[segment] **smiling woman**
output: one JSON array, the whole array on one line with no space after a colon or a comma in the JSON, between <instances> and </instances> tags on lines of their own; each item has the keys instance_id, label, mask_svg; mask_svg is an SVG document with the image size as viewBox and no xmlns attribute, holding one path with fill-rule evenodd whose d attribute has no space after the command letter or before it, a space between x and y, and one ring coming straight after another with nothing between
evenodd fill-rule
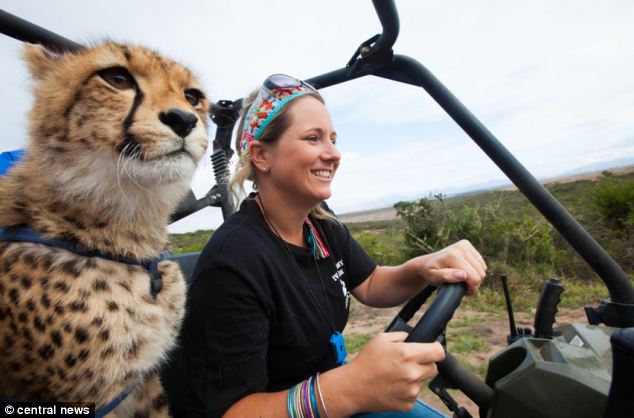
<instances>
[{"instance_id":1,"label":"smiling woman","mask_svg":"<svg viewBox=\"0 0 634 418\"><path fill-rule=\"evenodd\" d=\"M342 158L336 146L336 133L322 97L309 84L291 77L277 74L266 79L262 86L246 100L235 147L242 152L233 185L236 197L246 179L253 181L254 191L214 234L200 257L194 274L186 335L189 416L235 417L252 416L255 410L263 417L280 416L286 413L291 417L338 417L374 411L403 411L402 417L439 417L443 415L415 400L423 382L436 373L434 363L445 356L439 344L404 344L405 333L387 333L378 336L347 365L342 333L348 318L351 295L365 304L376 307L395 306L410 298L428 284L438 285L444 282L466 281L471 293L476 290L485 274L486 266L476 250L466 240L439 252L415 258L398 267L377 266L323 202L331 196L331 185ZM382 368L385 358L402 359ZM385 386L377 387L377 381L385 382Z\"/></svg>"},{"instance_id":2,"label":"smiling woman","mask_svg":"<svg viewBox=\"0 0 634 418\"><path fill-rule=\"evenodd\" d=\"M333 217L318 204L331 196L330 184L339 165L340 154L335 145L337 136L321 95L311 85L280 74L268 78L262 88L252 93L243 107L248 110L237 133L236 148L242 151L237 172L232 181L234 199L239 200L239 192L243 190L244 180L251 180L257 190L266 189L270 191L261 195L270 195L274 202L305 197L304 207L308 211L313 211L317 217L330 218ZM285 107L291 100L295 101L292 106ZM301 242L301 236L296 241Z\"/></svg>"},{"instance_id":3,"label":"smiling woman","mask_svg":"<svg viewBox=\"0 0 634 418\"><path fill-rule=\"evenodd\" d=\"M329 116L322 102L312 97L307 96L298 100L288 111L288 117L295 122L279 137L277 146L271 147L262 142L254 142L250 153L252 162L256 170L269 174L260 176L257 186L260 190L274 201L285 201L289 199L304 198L307 210L317 207L319 203L329 198L331 194L331 182L339 165L340 154L335 145L336 134ZM280 192L284 196L275 196Z\"/></svg>"}]
</instances>

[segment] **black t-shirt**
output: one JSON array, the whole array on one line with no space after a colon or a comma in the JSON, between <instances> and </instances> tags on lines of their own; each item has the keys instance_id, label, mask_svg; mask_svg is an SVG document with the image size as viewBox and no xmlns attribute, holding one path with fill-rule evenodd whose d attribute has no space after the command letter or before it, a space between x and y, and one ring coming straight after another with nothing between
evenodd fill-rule
<instances>
[{"instance_id":1,"label":"black t-shirt","mask_svg":"<svg viewBox=\"0 0 634 418\"><path fill-rule=\"evenodd\" d=\"M286 244L269 229L256 202L246 199L238 212L229 217L215 233L201 255L194 274L186 323L186 339L188 394L188 416L220 417L233 403L253 392L272 392L288 388L312 375L336 367L328 344L334 329L342 332L348 319L350 298L349 292L365 280L375 268L375 264L352 237L344 225L310 218L330 253L327 258L315 260L310 249Z\"/></svg>"}]
</instances>

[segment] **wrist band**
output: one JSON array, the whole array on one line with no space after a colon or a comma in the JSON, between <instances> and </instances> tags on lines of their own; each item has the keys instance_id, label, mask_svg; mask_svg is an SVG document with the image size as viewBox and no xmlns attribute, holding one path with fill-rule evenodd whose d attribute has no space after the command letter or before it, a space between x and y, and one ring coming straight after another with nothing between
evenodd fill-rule
<instances>
[{"instance_id":1,"label":"wrist band","mask_svg":"<svg viewBox=\"0 0 634 418\"><path fill-rule=\"evenodd\" d=\"M287 407L289 418L321 418L317 404L315 388L317 388L321 400L321 404L323 408L327 418L328 416L318 383L318 372L317 374L289 388L287 398Z\"/></svg>"},{"instance_id":2,"label":"wrist band","mask_svg":"<svg viewBox=\"0 0 634 418\"><path fill-rule=\"evenodd\" d=\"M294 393L296 386L294 386L289 389L287 401L287 405L288 413L290 418L297 418L294 411L295 411L294 404L293 405L294 397Z\"/></svg>"},{"instance_id":3,"label":"wrist band","mask_svg":"<svg viewBox=\"0 0 634 418\"><path fill-rule=\"evenodd\" d=\"M317 373L315 377L315 386L317 387L317 391L319 395L321 405L323 410L325 414L325 418L329 418L329 415L326 406L324 398L322 394L320 385L319 384L319 373Z\"/></svg>"},{"instance_id":4,"label":"wrist band","mask_svg":"<svg viewBox=\"0 0 634 418\"><path fill-rule=\"evenodd\" d=\"M311 409L309 389L310 389L309 383L310 381L310 377L308 380L302 383L302 404L303 412L306 418L314 418Z\"/></svg>"},{"instance_id":5,"label":"wrist band","mask_svg":"<svg viewBox=\"0 0 634 418\"><path fill-rule=\"evenodd\" d=\"M314 412L315 418L321 418L319 412L318 407L316 401L315 386L316 376L313 376L311 379L310 394L310 398L311 406Z\"/></svg>"}]
</instances>

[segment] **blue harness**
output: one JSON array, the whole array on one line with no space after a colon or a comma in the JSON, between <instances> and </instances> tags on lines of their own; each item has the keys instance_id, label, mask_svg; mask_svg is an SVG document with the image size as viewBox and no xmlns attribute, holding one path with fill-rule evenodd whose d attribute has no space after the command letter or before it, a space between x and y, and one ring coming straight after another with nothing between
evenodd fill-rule
<instances>
[{"instance_id":1,"label":"blue harness","mask_svg":"<svg viewBox=\"0 0 634 418\"><path fill-rule=\"evenodd\" d=\"M109 253L89 249L75 241L71 241L51 239L42 237L38 232L24 225L10 227L4 230L0 227L0 241L11 242L28 242L42 244L63 249L76 254L88 257L98 257L112 261L132 265L137 265L142 267L147 270L150 276L150 287L152 296L156 300L157 295L162 287L162 278L157 268L158 263L166 258L167 253L162 253L157 257L146 260L131 259L114 255ZM140 384L136 383L128 388L106 405L99 409L95 414L95 418L103 418L123 402L132 391Z\"/></svg>"},{"instance_id":2,"label":"blue harness","mask_svg":"<svg viewBox=\"0 0 634 418\"><path fill-rule=\"evenodd\" d=\"M107 404L95 412L95 418L103 418L121 404L133 390L137 388L140 382L129 387L123 392Z\"/></svg>"},{"instance_id":3,"label":"blue harness","mask_svg":"<svg viewBox=\"0 0 634 418\"><path fill-rule=\"evenodd\" d=\"M27 226L23 225L19 225L10 227L0 231L0 241L17 242L27 242L43 244L49 246L60 248L79 255L87 257L97 257L120 263L140 266L146 270L150 276L150 288L154 300L162 287L162 279L157 267L158 263L166 258L167 253L162 253L157 257L145 260L132 259L90 249L75 241L51 239L41 236L38 232Z\"/></svg>"}]
</instances>

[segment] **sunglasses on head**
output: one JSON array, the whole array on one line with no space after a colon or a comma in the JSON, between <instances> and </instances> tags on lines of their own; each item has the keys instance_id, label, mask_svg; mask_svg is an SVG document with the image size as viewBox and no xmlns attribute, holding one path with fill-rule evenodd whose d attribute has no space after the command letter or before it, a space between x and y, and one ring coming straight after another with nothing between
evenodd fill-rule
<instances>
[{"instance_id":1,"label":"sunglasses on head","mask_svg":"<svg viewBox=\"0 0 634 418\"><path fill-rule=\"evenodd\" d=\"M270 76L264 81L263 86L266 90L270 92L274 90L281 89L304 87L312 91L317 92L315 88L309 84L303 81L293 77L283 74L275 74Z\"/></svg>"}]
</instances>

